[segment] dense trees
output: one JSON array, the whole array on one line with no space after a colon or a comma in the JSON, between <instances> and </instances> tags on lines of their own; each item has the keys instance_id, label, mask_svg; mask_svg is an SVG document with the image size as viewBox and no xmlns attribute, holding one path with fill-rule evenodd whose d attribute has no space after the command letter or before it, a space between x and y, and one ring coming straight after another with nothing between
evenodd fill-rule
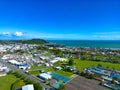
<instances>
[{"instance_id":1,"label":"dense trees","mask_svg":"<svg viewBox=\"0 0 120 90\"><path fill-rule=\"evenodd\" d=\"M30 44L43 44L48 43L48 42L42 39L32 39L30 40L11 40L8 42L17 43Z\"/></svg>"},{"instance_id":2,"label":"dense trees","mask_svg":"<svg viewBox=\"0 0 120 90\"><path fill-rule=\"evenodd\" d=\"M42 88L39 83L34 83L33 86L34 84L34 89L37 90L42 90Z\"/></svg>"},{"instance_id":3,"label":"dense trees","mask_svg":"<svg viewBox=\"0 0 120 90\"><path fill-rule=\"evenodd\" d=\"M60 85L58 90L65 90L65 85L62 84Z\"/></svg>"},{"instance_id":4,"label":"dense trees","mask_svg":"<svg viewBox=\"0 0 120 90\"><path fill-rule=\"evenodd\" d=\"M74 61L71 57L68 62L68 66L69 64L70 66L74 64Z\"/></svg>"},{"instance_id":5,"label":"dense trees","mask_svg":"<svg viewBox=\"0 0 120 90\"><path fill-rule=\"evenodd\" d=\"M16 87L19 88L17 87L18 85L21 81L21 80L26 84L33 84L34 85L34 89L37 90L42 90L42 86L40 84L30 80L30 79L27 78L23 75L17 72L12 73L10 70L9 74L10 73L14 74L17 78L20 78L14 82L11 86L11 90L16 90Z\"/></svg>"},{"instance_id":6,"label":"dense trees","mask_svg":"<svg viewBox=\"0 0 120 90\"><path fill-rule=\"evenodd\" d=\"M86 72L81 71L83 72L79 73L79 75L85 77L89 79L93 79L94 75Z\"/></svg>"}]
</instances>

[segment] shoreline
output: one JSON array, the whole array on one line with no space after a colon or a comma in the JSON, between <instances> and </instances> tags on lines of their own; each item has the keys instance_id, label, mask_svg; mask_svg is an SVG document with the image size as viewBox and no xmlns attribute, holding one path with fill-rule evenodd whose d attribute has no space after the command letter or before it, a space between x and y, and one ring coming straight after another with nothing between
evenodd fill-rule
<instances>
[{"instance_id":1,"label":"shoreline","mask_svg":"<svg viewBox=\"0 0 120 90\"><path fill-rule=\"evenodd\" d=\"M98 41L94 40L46 40L49 42L56 45L63 46L69 48L87 48L85 49L89 48L88 49L92 48L97 49L107 49L116 50L120 50L120 40L108 40L110 41L106 40L96 40Z\"/></svg>"}]
</instances>

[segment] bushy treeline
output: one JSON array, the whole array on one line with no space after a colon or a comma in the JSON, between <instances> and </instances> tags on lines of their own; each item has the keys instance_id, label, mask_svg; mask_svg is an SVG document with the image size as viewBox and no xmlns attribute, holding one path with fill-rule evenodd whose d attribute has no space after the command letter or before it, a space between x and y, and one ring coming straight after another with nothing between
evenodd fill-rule
<instances>
[{"instance_id":1,"label":"bushy treeline","mask_svg":"<svg viewBox=\"0 0 120 90\"><path fill-rule=\"evenodd\" d=\"M23 75L17 72L13 72L11 71L7 74L13 74L16 78L20 78L14 82L11 86L11 90L16 90L16 87L17 89L20 82L21 81L22 81L26 84L25 85L29 84L33 84L35 90L42 90L42 86L40 84L30 80L30 79L27 78Z\"/></svg>"}]
</instances>

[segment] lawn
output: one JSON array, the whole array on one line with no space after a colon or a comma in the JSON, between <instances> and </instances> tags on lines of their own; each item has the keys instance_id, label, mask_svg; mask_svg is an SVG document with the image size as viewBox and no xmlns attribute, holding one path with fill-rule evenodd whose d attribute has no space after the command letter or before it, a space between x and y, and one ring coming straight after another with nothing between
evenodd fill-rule
<instances>
[{"instance_id":1,"label":"lawn","mask_svg":"<svg viewBox=\"0 0 120 90\"><path fill-rule=\"evenodd\" d=\"M10 90L11 84L13 84L17 79L14 75L8 74L10 75L2 76L0 78L0 90ZM21 80L20 86L24 85L24 84ZM18 86L19 88L19 85Z\"/></svg>"},{"instance_id":2,"label":"lawn","mask_svg":"<svg viewBox=\"0 0 120 90\"><path fill-rule=\"evenodd\" d=\"M38 66L34 65L30 68L32 69L36 69L45 68L45 66L44 65Z\"/></svg>"},{"instance_id":3,"label":"lawn","mask_svg":"<svg viewBox=\"0 0 120 90\"><path fill-rule=\"evenodd\" d=\"M20 88L26 84L21 80L19 79L18 81L17 79L13 85L12 89L15 90Z\"/></svg>"},{"instance_id":4,"label":"lawn","mask_svg":"<svg viewBox=\"0 0 120 90\"><path fill-rule=\"evenodd\" d=\"M29 71L29 74L36 75L40 74L40 70L32 70L34 71Z\"/></svg>"},{"instance_id":5,"label":"lawn","mask_svg":"<svg viewBox=\"0 0 120 90\"><path fill-rule=\"evenodd\" d=\"M102 65L102 67L107 68L108 67L112 69L119 70L120 70L120 64L116 64L107 62L102 62L90 61L84 60L74 59L74 64L75 62L74 66L76 66L78 68L82 69L86 68L90 66L95 66Z\"/></svg>"},{"instance_id":6,"label":"lawn","mask_svg":"<svg viewBox=\"0 0 120 90\"><path fill-rule=\"evenodd\" d=\"M51 56L51 54L49 53L46 53L41 55L45 56Z\"/></svg>"},{"instance_id":7,"label":"lawn","mask_svg":"<svg viewBox=\"0 0 120 90\"><path fill-rule=\"evenodd\" d=\"M72 66L76 66L78 69L83 70L85 68L92 66L96 66L100 65L105 68L115 69L116 70L120 70L120 64L116 64L107 62L101 62L93 61L81 60L77 59L73 59L74 61L74 65ZM50 72L48 71L53 72L69 77L74 74L70 73L72 72L66 72L62 70L54 70L53 68L49 68L43 65L39 66L32 66L32 69L37 69L35 68L39 69L37 68L41 69L41 68L45 70L45 72ZM55 65L62 66L62 64L66 64L68 62L61 63L57 62L59 63L55 63L57 64ZM37 71L33 71L33 72L30 73L32 74L38 74L41 72Z\"/></svg>"},{"instance_id":8,"label":"lawn","mask_svg":"<svg viewBox=\"0 0 120 90\"><path fill-rule=\"evenodd\" d=\"M47 72L51 71L49 72L54 72L67 77L70 77L74 74L72 72L68 72L61 70L55 70L52 68L47 68L46 70Z\"/></svg>"},{"instance_id":9,"label":"lawn","mask_svg":"<svg viewBox=\"0 0 120 90\"><path fill-rule=\"evenodd\" d=\"M63 75L67 77L71 77L69 76L73 75L72 72L66 72L62 70L56 70L51 67L47 67L43 65L39 66L32 66L31 70L32 69L44 69L46 73L47 72L53 72ZM30 71L29 74L32 74L37 75L35 74L40 74L40 72L39 71L41 70L36 70L34 71Z\"/></svg>"}]
</instances>

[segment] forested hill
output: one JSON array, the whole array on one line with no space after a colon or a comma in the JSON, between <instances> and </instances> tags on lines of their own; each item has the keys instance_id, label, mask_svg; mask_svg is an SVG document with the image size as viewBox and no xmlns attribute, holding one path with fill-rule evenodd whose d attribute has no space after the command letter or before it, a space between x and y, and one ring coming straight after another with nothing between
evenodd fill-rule
<instances>
[{"instance_id":1,"label":"forested hill","mask_svg":"<svg viewBox=\"0 0 120 90\"><path fill-rule=\"evenodd\" d=\"M29 40L0 40L0 43L7 43L5 44L10 43L17 43L30 44L43 44L48 43L48 42L42 39L33 39Z\"/></svg>"}]
</instances>

